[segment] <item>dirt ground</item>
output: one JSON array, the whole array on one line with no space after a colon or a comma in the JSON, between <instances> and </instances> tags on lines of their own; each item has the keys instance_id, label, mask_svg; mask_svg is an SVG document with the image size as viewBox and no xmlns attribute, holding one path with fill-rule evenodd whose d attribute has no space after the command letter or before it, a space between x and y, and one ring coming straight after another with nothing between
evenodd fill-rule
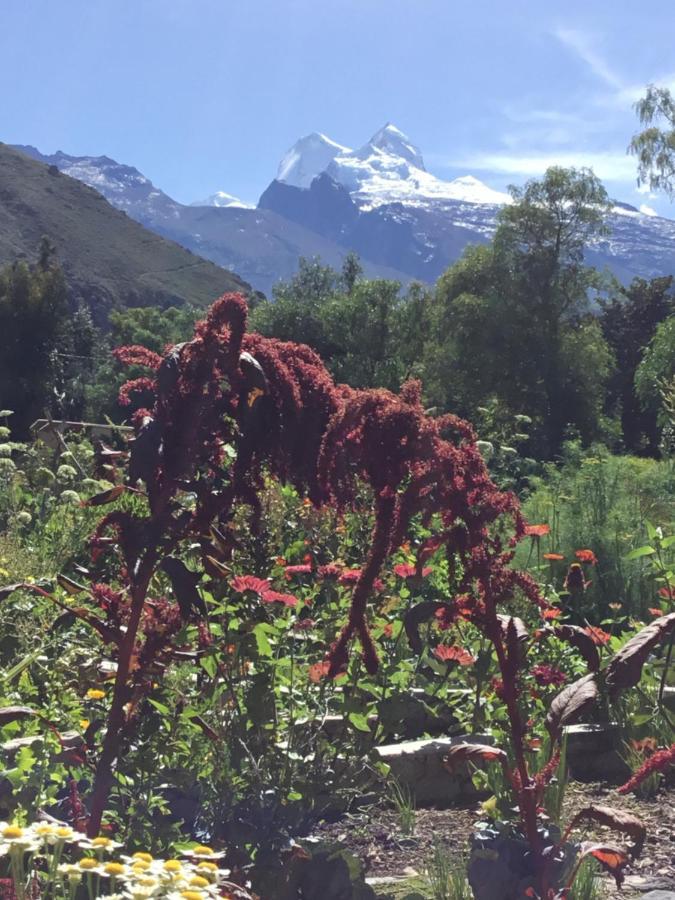
<instances>
[{"instance_id":1,"label":"dirt ground","mask_svg":"<svg viewBox=\"0 0 675 900\"><path fill-rule=\"evenodd\" d=\"M414 877L423 874L436 841L441 842L458 862L466 855L468 838L475 822L485 817L478 803L470 807L443 810L421 809L415 812L415 826L412 835L402 835L399 816L394 809L374 807L346 816L338 822L322 823L312 832L318 837L342 842L365 863L368 877ZM618 892L609 876L601 878L608 898L637 897L651 889L675 889L675 788L663 788L654 800L642 800L631 796L620 796L612 786L571 782L567 791L565 805L567 817L588 803L598 803L632 812L644 821L647 827L647 839L640 858L626 870L627 878L622 892ZM599 830L589 830L583 839L602 837L617 844L617 835Z\"/></svg>"}]
</instances>

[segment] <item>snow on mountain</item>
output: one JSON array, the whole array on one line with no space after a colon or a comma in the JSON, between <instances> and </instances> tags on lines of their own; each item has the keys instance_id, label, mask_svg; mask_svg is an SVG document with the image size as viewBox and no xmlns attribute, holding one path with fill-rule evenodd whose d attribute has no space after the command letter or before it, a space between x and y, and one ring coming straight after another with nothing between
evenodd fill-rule
<instances>
[{"instance_id":1,"label":"snow on mountain","mask_svg":"<svg viewBox=\"0 0 675 900\"><path fill-rule=\"evenodd\" d=\"M308 188L315 177L325 171L332 160L339 154L348 154L353 153L350 149L335 142L321 133L315 132L298 140L282 159L278 169L277 180L296 187Z\"/></svg>"},{"instance_id":2,"label":"snow on mountain","mask_svg":"<svg viewBox=\"0 0 675 900\"><path fill-rule=\"evenodd\" d=\"M389 122L358 150L346 148L323 135L315 133L299 140L280 163L277 180L297 187L308 188L315 177L325 171L332 178L347 189L362 209L371 209L385 204L402 203L409 205L424 206L446 200L485 204L502 204L511 201L507 194L496 191L469 175L450 181L444 181L427 172L421 152L402 131Z\"/></svg>"},{"instance_id":3,"label":"snow on mountain","mask_svg":"<svg viewBox=\"0 0 675 900\"><path fill-rule=\"evenodd\" d=\"M238 198L223 191L218 191L201 201L194 201L189 206L198 207L238 208L247 209L255 208L250 204L246 203Z\"/></svg>"}]
</instances>

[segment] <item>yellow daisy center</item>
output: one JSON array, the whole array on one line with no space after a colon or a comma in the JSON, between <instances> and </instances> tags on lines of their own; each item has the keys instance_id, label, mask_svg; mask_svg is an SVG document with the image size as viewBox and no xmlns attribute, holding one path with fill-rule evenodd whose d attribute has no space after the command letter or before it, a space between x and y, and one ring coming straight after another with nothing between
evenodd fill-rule
<instances>
[{"instance_id":1,"label":"yellow daisy center","mask_svg":"<svg viewBox=\"0 0 675 900\"><path fill-rule=\"evenodd\" d=\"M56 833L57 837L61 838L66 839L71 837L73 833L72 829L67 827L60 827L56 829Z\"/></svg>"},{"instance_id":2,"label":"yellow daisy center","mask_svg":"<svg viewBox=\"0 0 675 900\"><path fill-rule=\"evenodd\" d=\"M173 859L169 859L164 862L164 867L167 871L171 872L175 872L180 871L182 867L182 863L178 860Z\"/></svg>"},{"instance_id":3,"label":"yellow daisy center","mask_svg":"<svg viewBox=\"0 0 675 900\"><path fill-rule=\"evenodd\" d=\"M213 849L207 846L201 845L197 845L193 850L194 854L206 855L210 855L214 853Z\"/></svg>"},{"instance_id":4,"label":"yellow daisy center","mask_svg":"<svg viewBox=\"0 0 675 900\"><path fill-rule=\"evenodd\" d=\"M187 900L201 900L205 896L199 891L195 891L187 890L181 892L181 896Z\"/></svg>"},{"instance_id":5,"label":"yellow daisy center","mask_svg":"<svg viewBox=\"0 0 675 900\"><path fill-rule=\"evenodd\" d=\"M148 863L152 862L153 858L151 854L146 852L137 852L132 855L134 859Z\"/></svg>"},{"instance_id":6,"label":"yellow daisy center","mask_svg":"<svg viewBox=\"0 0 675 900\"><path fill-rule=\"evenodd\" d=\"M104 847L110 845L111 839L104 836L99 836L92 839L92 845L96 847Z\"/></svg>"},{"instance_id":7,"label":"yellow daisy center","mask_svg":"<svg viewBox=\"0 0 675 900\"><path fill-rule=\"evenodd\" d=\"M193 877L189 881L190 886L195 887L206 887L209 885L209 881L205 878L197 875Z\"/></svg>"},{"instance_id":8,"label":"yellow daisy center","mask_svg":"<svg viewBox=\"0 0 675 900\"><path fill-rule=\"evenodd\" d=\"M24 833L24 831L21 827L17 826L9 826L3 830L3 837L9 839L14 839L22 837Z\"/></svg>"},{"instance_id":9,"label":"yellow daisy center","mask_svg":"<svg viewBox=\"0 0 675 900\"><path fill-rule=\"evenodd\" d=\"M97 700L103 699L106 696L105 691L98 689L89 689L85 694L86 699Z\"/></svg>"},{"instance_id":10,"label":"yellow daisy center","mask_svg":"<svg viewBox=\"0 0 675 900\"><path fill-rule=\"evenodd\" d=\"M98 860L91 858L84 858L79 861L79 867L84 870L90 870L96 868L99 864Z\"/></svg>"},{"instance_id":11,"label":"yellow daisy center","mask_svg":"<svg viewBox=\"0 0 675 900\"><path fill-rule=\"evenodd\" d=\"M125 870L125 866L123 864L116 862L110 862L104 866L104 870L107 874L113 876L117 876L123 874Z\"/></svg>"}]
</instances>

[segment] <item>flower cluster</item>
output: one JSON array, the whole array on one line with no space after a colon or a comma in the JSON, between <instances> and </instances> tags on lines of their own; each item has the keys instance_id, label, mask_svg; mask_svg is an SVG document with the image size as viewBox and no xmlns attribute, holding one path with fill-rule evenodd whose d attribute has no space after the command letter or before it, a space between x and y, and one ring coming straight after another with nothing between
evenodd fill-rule
<instances>
[{"instance_id":1,"label":"flower cluster","mask_svg":"<svg viewBox=\"0 0 675 900\"><path fill-rule=\"evenodd\" d=\"M229 872L218 866L220 855L207 846L198 846L187 852L184 859L155 859L147 852L138 852L131 855L117 854L122 845L105 836L90 838L68 826L50 822L38 822L26 827L2 822L0 826L0 856L8 856L15 894L19 897L27 895L27 885L39 885L40 892L46 896L52 891L72 898L82 884L91 900L99 895L127 900L146 900L150 898L170 898L174 900L209 900L223 895L223 890L228 887L235 889L239 897L248 897L247 891L228 883Z\"/></svg>"}]
</instances>

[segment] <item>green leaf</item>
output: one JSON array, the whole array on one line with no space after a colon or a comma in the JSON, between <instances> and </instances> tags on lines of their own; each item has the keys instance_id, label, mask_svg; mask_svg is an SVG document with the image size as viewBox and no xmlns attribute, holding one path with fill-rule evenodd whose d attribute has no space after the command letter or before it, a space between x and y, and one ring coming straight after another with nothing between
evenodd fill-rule
<instances>
[{"instance_id":1,"label":"green leaf","mask_svg":"<svg viewBox=\"0 0 675 900\"><path fill-rule=\"evenodd\" d=\"M656 552L655 548L648 545L636 548L631 551L624 557L626 561L632 560L646 556L654 555Z\"/></svg>"},{"instance_id":2,"label":"green leaf","mask_svg":"<svg viewBox=\"0 0 675 900\"><path fill-rule=\"evenodd\" d=\"M649 540L654 540L657 534L657 529L649 520L645 520L644 523L647 533Z\"/></svg>"},{"instance_id":3,"label":"green leaf","mask_svg":"<svg viewBox=\"0 0 675 900\"><path fill-rule=\"evenodd\" d=\"M165 705L158 701L151 698L148 698L151 705L155 707L158 711L164 715L168 716L171 714L169 708Z\"/></svg>"},{"instance_id":4,"label":"green leaf","mask_svg":"<svg viewBox=\"0 0 675 900\"><path fill-rule=\"evenodd\" d=\"M367 717L361 713L352 712L348 714L348 718L351 724L358 730L362 732L370 733L371 730L368 723Z\"/></svg>"},{"instance_id":5,"label":"green leaf","mask_svg":"<svg viewBox=\"0 0 675 900\"><path fill-rule=\"evenodd\" d=\"M662 540L661 545L663 549L668 549L675 544L675 535L670 536Z\"/></svg>"},{"instance_id":6,"label":"green leaf","mask_svg":"<svg viewBox=\"0 0 675 900\"><path fill-rule=\"evenodd\" d=\"M201 657L199 661L201 666L207 673L211 678L215 677L217 670L217 663L215 657L211 655L212 656Z\"/></svg>"},{"instance_id":7,"label":"green leaf","mask_svg":"<svg viewBox=\"0 0 675 900\"><path fill-rule=\"evenodd\" d=\"M253 634L256 640L257 648L259 654L264 657L272 657L272 648L266 634L267 629L263 622L261 623L253 629Z\"/></svg>"}]
</instances>

